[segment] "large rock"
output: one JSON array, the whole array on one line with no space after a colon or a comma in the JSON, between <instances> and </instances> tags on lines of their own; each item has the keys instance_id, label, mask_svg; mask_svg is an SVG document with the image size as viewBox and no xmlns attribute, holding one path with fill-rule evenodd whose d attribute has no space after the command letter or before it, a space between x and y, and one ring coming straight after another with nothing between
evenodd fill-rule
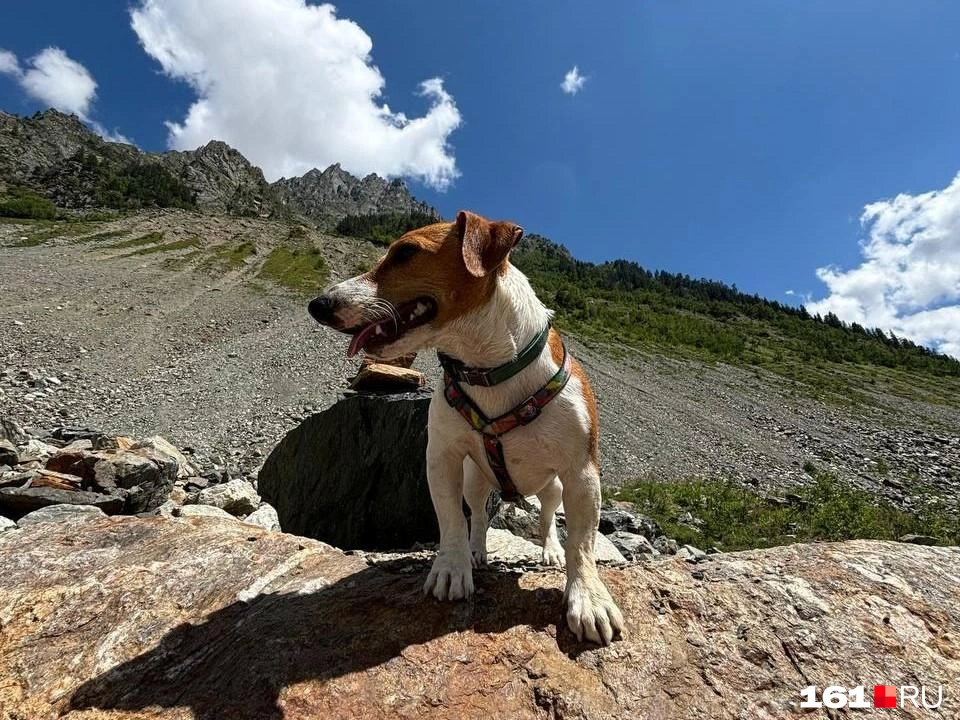
<instances>
[{"instance_id":1,"label":"large rock","mask_svg":"<svg viewBox=\"0 0 960 720\"><path fill-rule=\"evenodd\" d=\"M227 520L235 523L238 519L221 508L207 505L184 505L186 506L172 508L171 515L185 518L198 517L206 517Z\"/></svg>"},{"instance_id":2,"label":"large rock","mask_svg":"<svg viewBox=\"0 0 960 720\"><path fill-rule=\"evenodd\" d=\"M946 697L940 709L909 716L944 719L958 717L960 661L960 579L949 570L960 562L960 550L871 541L793 546L720 556L697 566L673 559L600 572L626 617L626 637L605 649L577 643L566 627L560 604L565 575L559 571L477 571L475 600L450 604L422 598L421 586L430 561L426 554L391 556L347 555L320 543L239 523L110 517L85 523L45 523L0 535L0 708L5 718L263 720L310 718L798 718L799 690L809 685L944 684Z\"/></svg>"},{"instance_id":3,"label":"large rock","mask_svg":"<svg viewBox=\"0 0 960 720\"><path fill-rule=\"evenodd\" d=\"M9 441L14 445L23 445L29 441L29 436L19 424L11 418L0 417L0 439Z\"/></svg>"},{"instance_id":4,"label":"large rock","mask_svg":"<svg viewBox=\"0 0 960 720\"><path fill-rule=\"evenodd\" d=\"M663 531L654 520L646 516L638 514L621 507L601 508L599 524L599 532L608 535L620 531L641 535L652 541L655 538L663 535Z\"/></svg>"},{"instance_id":5,"label":"large rock","mask_svg":"<svg viewBox=\"0 0 960 720\"><path fill-rule=\"evenodd\" d=\"M62 504L48 506L33 511L22 517L18 522L19 527L26 527L34 524L46 522L56 522L76 520L88 520L105 517L105 513L100 508L88 505L77 505Z\"/></svg>"},{"instance_id":6,"label":"large rock","mask_svg":"<svg viewBox=\"0 0 960 720\"><path fill-rule=\"evenodd\" d=\"M19 455L16 447L11 441L0 438L0 465L6 465L12 467L18 464L19 460Z\"/></svg>"},{"instance_id":7,"label":"large rock","mask_svg":"<svg viewBox=\"0 0 960 720\"><path fill-rule=\"evenodd\" d=\"M202 505L206 505L216 507L236 516L243 516L252 513L259 507L261 499L250 483L241 479L235 479L221 485L217 485L201 490L198 496L197 502Z\"/></svg>"},{"instance_id":8,"label":"large rock","mask_svg":"<svg viewBox=\"0 0 960 720\"><path fill-rule=\"evenodd\" d=\"M426 480L425 459L429 397L423 394L349 396L321 413L311 416L285 437L267 459L259 475L258 487L263 499L275 507L285 532L316 538L341 548L396 549L438 539L438 530Z\"/></svg>"},{"instance_id":9,"label":"large rock","mask_svg":"<svg viewBox=\"0 0 960 720\"><path fill-rule=\"evenodd\" d=\"M124 498L109 496L93 492L64 490L50 487L28 488L0 488L0 512L12 519L17 519L33 511L47 506L63 504L88 505L96 507L108 514L116 514L124 509Z\"/></svg>"},{"instance_id":10,"label":"large rock","mask_svg":"<svg viewBox=\"0 0 960 720\"><path fill-rule=\"evenodd\" d=\"M280 531L281 527L276 510L268 504L264 503L255 511L244 518L243 522L255 525L271 531Z\"/></svg>"}]
</instances>

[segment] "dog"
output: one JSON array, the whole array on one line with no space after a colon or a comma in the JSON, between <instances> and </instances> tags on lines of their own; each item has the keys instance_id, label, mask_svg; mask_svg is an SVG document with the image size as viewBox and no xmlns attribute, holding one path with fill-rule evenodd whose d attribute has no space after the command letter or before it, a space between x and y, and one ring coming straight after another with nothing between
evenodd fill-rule
<instances>
[{"instance_id":1,"label":"dog","mask_svg":"<svg viewBox=\"0 0 960 720\"><path fill-rule=\"evenodd\" d=\"M473 595L472 569L486 563L487 499L492 489L500 489L506 498L536 495L541 505L542 558L545 565L566 566L565 606L568 625L578 639L606 645L625 629L622 614L598 574L594 550L601 498L598 447L598 420L594 394L582 367L567 354L560 335L549 326L552 314L539 300L526 277L508 261L511 252L523 236L523 229L510 221L490 221L472 212L460 211L454 223L440 222L411 231L396 240L372 270L334 285L309 303L309 313L320 323L352 336L347 353L388 359L435 347L445 371L445 380L432 396L428 417L427 476L440 531L439 549L423 589L441 600L460 600ZM562 501L569 535L564 550L560 547L554 515ZM464 498L471 512L469 527L461 506Z\"/></svg>"}]
</instances>

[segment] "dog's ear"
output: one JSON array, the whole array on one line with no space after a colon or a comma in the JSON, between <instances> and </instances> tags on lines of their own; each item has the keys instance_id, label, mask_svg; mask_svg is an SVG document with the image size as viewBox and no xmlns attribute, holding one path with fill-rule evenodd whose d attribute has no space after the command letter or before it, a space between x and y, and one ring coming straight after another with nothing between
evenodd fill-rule
<instances>
[{"instance_id":1,"label":"dog's ear","mask_svg":"<svg viewBox=\"0 0 960 720\"><path fill-rule=\"evenodd\" d=\"M462 256L468 272L475 277L482 277L499 268L506 260L510 252L523 236L523 229L515 224L507 221L491 222L469 211L460 211L457 216L456 224L457 232L462 244Z\"/></svg>"}]
</instances>

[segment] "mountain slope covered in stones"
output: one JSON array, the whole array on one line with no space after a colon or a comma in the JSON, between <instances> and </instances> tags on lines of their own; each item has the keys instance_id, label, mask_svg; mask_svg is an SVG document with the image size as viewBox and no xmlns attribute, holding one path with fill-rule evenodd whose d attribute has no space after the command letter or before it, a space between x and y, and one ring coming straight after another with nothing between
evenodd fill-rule
<instances>
[{"instance_id":1,"label":"mountain slope covered in stones","mask_svg":"<svg viewBox=\"0 0 960 720\"><path fill-rule=\"evenodd\" d=\"M51 110L26 119L0 112L0 193L36 192L75 212L59 219L0 218L0 261L4 267L0 313L0 412L41 429L67 423L144 436L159 434L218 458L221 465L251 477L264 456L298 420L336 400L355 366L344 357L345 338L316 326L304 311L305 300L331 281L368 269L383 250L374 243L328 232L345 213L377 243L397 219L436 215L396 181L352 177L338 166L268 185L259 171L225 143L213 142L195 151L151 154L95 137L78 119ZM744 294L720 283L648 270L622 260L598 265L577 261L563 248L533 234L516 252L515 261L530 277L596 384L601 406L604 483L614 487L640 479L725 478L766 492L806 485L823 472L910 510L936 504L956 507L960 483L960 363L896 338ZM436 360L425 352L418 365L435 379ZM76 213L112 203L121 213Z\"/></svg>"},{"instance_id":2,"label":"mountain slope covered in stones","mask_svg":"<svg viewBox=\"0 0 960 720\"><path fill-rule=\"evenodd\" d=\"M305 312L305 300L332 279L348 277L369 267L383 249L370 243L332 235L278 220L221 216L178 210L153 210L104 221L73 222L6 220L0 224L0 260L4 268L0 324L0 414L11 414L23 424L49 428L65 423L145 436L162 434L178 445L195 447L241 473L251 474L287 429L339 397L356 365L345 357L346 338L317 326ZM676 353L580 339L574 332L568 342L589 371L600 399L605 483L613 487L637 478L723 477L764 490L783 490L810 482L813 467L906 507L922 507L932 497L956 502L960 480L960 408L949 392L936 399L937 383L922 375L880 373L847 401L799 378L793 380L759 366L742 366ZM418 362L432 380L437 376L436 358L424 352Z\"/></svg>"}]
</instances>

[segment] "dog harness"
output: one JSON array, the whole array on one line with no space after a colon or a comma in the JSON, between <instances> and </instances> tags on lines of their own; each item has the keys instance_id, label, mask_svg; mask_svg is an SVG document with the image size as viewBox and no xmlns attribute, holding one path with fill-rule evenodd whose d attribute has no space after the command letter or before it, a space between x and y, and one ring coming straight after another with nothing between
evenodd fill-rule
<instances>
[{"instance_id":1,"label":"dog harness","mask_svg":"<svg viewBox=\"0 0 960 720\"><path fill-rule=\"evenodd\" d=\"M482 437L488 462L500 487L501 498L505 501L515 502L522 498L507 470L503 447L500 438L509 432L534 421L540 414L543 408L563 390L571 375L572 359L564 348L563 360L558 370L543 387L511 410L493 419L488 419L476 404L462 388L461 383L490 387L498 384L514 376L539 357L547 342L550 329L549 325L539 334L509 363L490 369L466 367L462 362L441 353L437 355L444 370L444 394L447 401Z\"/></svg>"}]
</instances>

